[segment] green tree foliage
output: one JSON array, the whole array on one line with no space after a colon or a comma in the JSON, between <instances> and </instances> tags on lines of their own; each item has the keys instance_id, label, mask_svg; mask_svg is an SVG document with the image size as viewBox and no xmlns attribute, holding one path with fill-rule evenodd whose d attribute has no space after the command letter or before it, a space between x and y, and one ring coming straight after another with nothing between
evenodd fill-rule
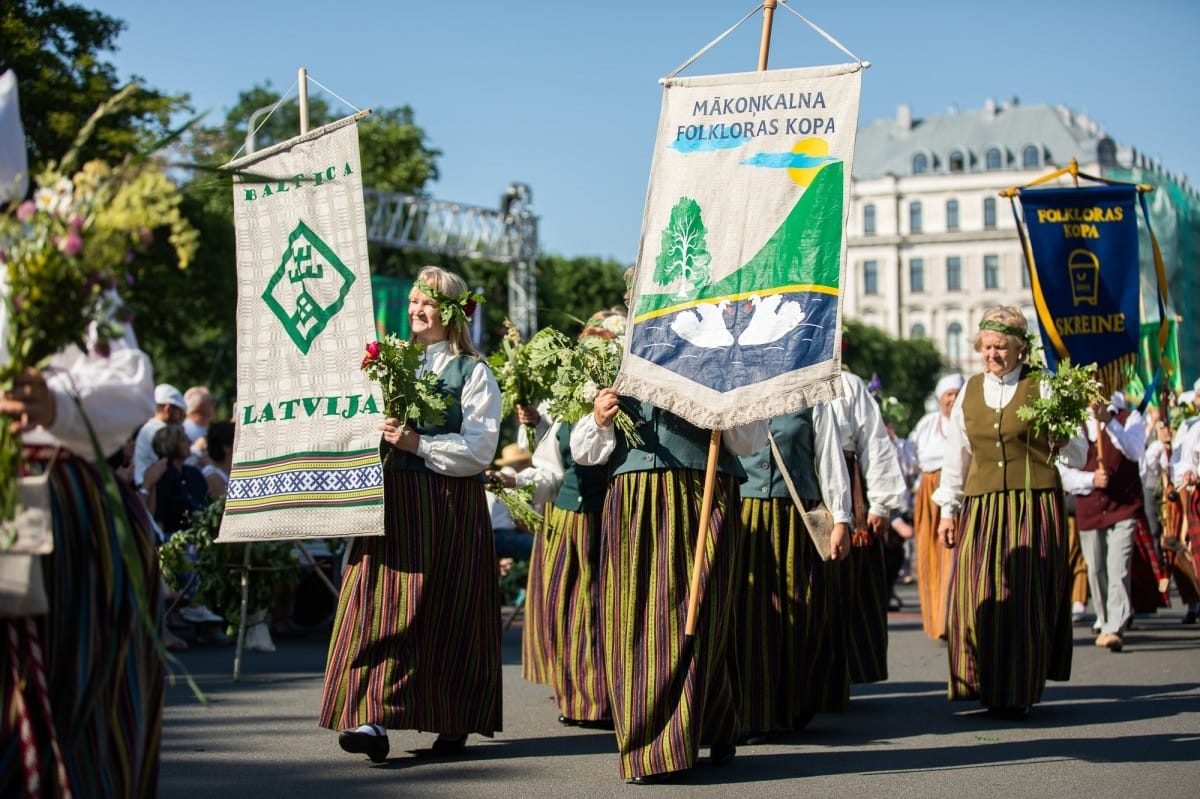
<instances>
[{"instance_id":1,"label":"green tree foliage","mask_svg":"<svg viewBox=\"0 0 1200 799\"><path fill-rule=\"evenodd\" d=\"M894 339L882 331L853 320L846 320L843 327L844 350L842 356L843 367L869 381L873 374L881 379L883 396L894 396L907 411L896 425L896 433L905 436L924 413L925 401L933 390L942 370L941 358L932 342L928 338Z\"/></svg>"},{"instance_id":2,"label":"green tree foliage","mask_svg":"<svg viewBox=\"0 0 1200 799\"><path fill-rule=\"evenodd\" d=\"M23 124L26 132L31 170L35 172L63 156L92 112L121 87L114 67L100 58L102 52L115 50L114 42L126 24L103 13L58 0L6 0L0 4L0 73L12 68L18 79ZM97 157L115 163L131 152L145 152L152 143L165 137L172 115L184 108L185 96L166 96L148 89L141 89L91 137L82 151L80 163Z\"/></svg>"},{"instance_id":3,"label":"green tree foliage","mask_svg":"<svg viewBox=\"0 0 1200 799\"><path fill-rule=\"evenodd\" d=\"M706 229L702 221L700 207L693 198L681 197L678 203L672 208L668 225L662 232L660 253L656 260L654 279L661 285L665 286L676 280L681 280L677 296L686 297L695 287L707 284L709 280L711 256L706 246Z\"/></svg>"}]
</instances>

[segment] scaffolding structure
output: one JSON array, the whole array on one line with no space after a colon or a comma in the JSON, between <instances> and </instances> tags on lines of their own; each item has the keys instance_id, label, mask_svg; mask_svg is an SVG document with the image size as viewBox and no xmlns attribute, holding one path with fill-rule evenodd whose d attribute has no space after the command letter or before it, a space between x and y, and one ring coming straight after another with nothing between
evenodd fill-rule
<instances>
[{"instance_id":1,"label":"scaffolding structure","mask_svg":"<svg viewBox=\"0 0 1200 799\"><path fill-rule=\"evenodd\" d=\"M368 241L380 246L493 261L507 265L508 317L526 341L537 329L536 292L536 267L538 255L538 221L532 210L532 191L525 183L512 183L502 196L497 209L438 200L422 195L414 195L363 188Z\"/></svg>"}]
</instances>

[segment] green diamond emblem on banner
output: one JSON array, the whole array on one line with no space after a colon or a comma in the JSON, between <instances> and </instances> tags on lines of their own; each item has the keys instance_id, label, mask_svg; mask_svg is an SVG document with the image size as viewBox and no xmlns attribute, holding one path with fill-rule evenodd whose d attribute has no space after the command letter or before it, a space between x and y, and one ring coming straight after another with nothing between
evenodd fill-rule
<instances>
[{"instance_id":1,"label":"green diamond emblem on banner","mask_svg":"<svg viewBox=\"0 0 1200 799\"><path fill-rule=\"evenodd\" d=\"M282 255L279 267L272 275L262 297L301 352L307 354L313 342L342 307L355 277L326 243L303 222L299 222L288 238L288 246Z\"/></svg>"}]
</instances>

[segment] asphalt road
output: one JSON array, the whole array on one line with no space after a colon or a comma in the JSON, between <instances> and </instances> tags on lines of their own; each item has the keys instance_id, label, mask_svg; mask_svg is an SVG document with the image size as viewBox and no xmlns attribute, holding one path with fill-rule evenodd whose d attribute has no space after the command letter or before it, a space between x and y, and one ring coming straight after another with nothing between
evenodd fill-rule
<instances>
[{"instance_id":1,"label":"asphalt road","mask_svg":"<svg viewBox=\"0 0 1200 799\"><path fill-rule=\"evenodd\" d=\"M1048 685L1044 700L1022 721L999 721L972 703L951 703L945 698L946 650L921 632L915 587L901 586L906 611L890 614L889 682L854 687L850 713L818 715L805 730L762 746L742 747L728 768L697 768L679 785L632 786L619 779L612 732L560 727L549 689L520 678L520 621L504 634L504 731L491 740L472 735L463 757L437 761L413 754L431 745L433 734L391 732L392 758L380 765L339 750L335 734L316 725L329 627L325 625L300 638L277 639L275 653L245 652L239 681L233 682L234 647L205 645L180 654L175 684L168 687L160 779L161 799L320 799L394 797L601 797L646 794L677 797L828 797L832 799L1010 797L1068 799L1181 799L1200 795L1200 625L1182 626L1180 607L1138 618L1120 654L1095 647L1089 625L1077 626L1072 680ZM202 705L185 680L185 670L208 700Z\"/></svg>"}]
</instances>

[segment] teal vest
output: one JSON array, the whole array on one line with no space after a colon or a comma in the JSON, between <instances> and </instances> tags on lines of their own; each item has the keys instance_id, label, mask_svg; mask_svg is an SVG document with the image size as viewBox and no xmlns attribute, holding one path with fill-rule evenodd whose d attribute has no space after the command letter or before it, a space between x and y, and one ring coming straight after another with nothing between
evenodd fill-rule
<instances>
[{"instance_id":1,"label":"teal vest","mask_svg":"<svg viewBox=\"0 0 1200 799\"><path fill-rule=\"evenodd\" d=\"M558 426L557 441L564 469L564 477L561 487L554 500L554 505L561 509L581 513L601 513L607 490L607 466L581 466L574 462L570 453L570 425L562 424Z\"/></svg>"},{"instance_id":2,"label":"teal vest","mask_svg":"<svg viewBox=\"0 0 1200 799\"><path fill-rule=\"evenodd\" d=\"M803 499L818 501L822 496L815 468L815 438L811 408L774 418L768 424L798 495ZM751 455L741 457L740 461L747 474L747 481L741 485L741 497L746 498L790 498L791 495L769 443Z\"/></svg>"},{"instance_id":3,"label":"teal vest","mask_svg":"<svg viewBox=\"0 0 1200 799\"><path fill-rule=\"evenodd\" d=\"M616 451L610 461L612 476L628 472L684 469L706 471L711 431L698 428L672 413L629 397L621 397L622 407L629 411L644 442L641 447L631 448L625 436L618 430ZM717 467L718 472L736 477L740 481L744 481L746 476L739 459L721 445Z\"/></svg>"},{"instance_id":4,"label":"teal vest","mask_svg":"<svg viewBox=\"0 0 1200 799\"><path fill-rule=\"evenodd\" d=\"M452 398L451 404L446 408L443 421L438 425L423 423L414 426L419 435L433 435L461 432L463 417L461 399L463 388L467 379L479 362L467 355L457 355L451 359L438 377L439 389L443 394ZM381 441L380 448L381 461L389 449L395 450L387 469L392 470L429 472L429 470L423 458L414 453L410 453L394 448L386 442Z\"/></svg>"}]
</instances>

